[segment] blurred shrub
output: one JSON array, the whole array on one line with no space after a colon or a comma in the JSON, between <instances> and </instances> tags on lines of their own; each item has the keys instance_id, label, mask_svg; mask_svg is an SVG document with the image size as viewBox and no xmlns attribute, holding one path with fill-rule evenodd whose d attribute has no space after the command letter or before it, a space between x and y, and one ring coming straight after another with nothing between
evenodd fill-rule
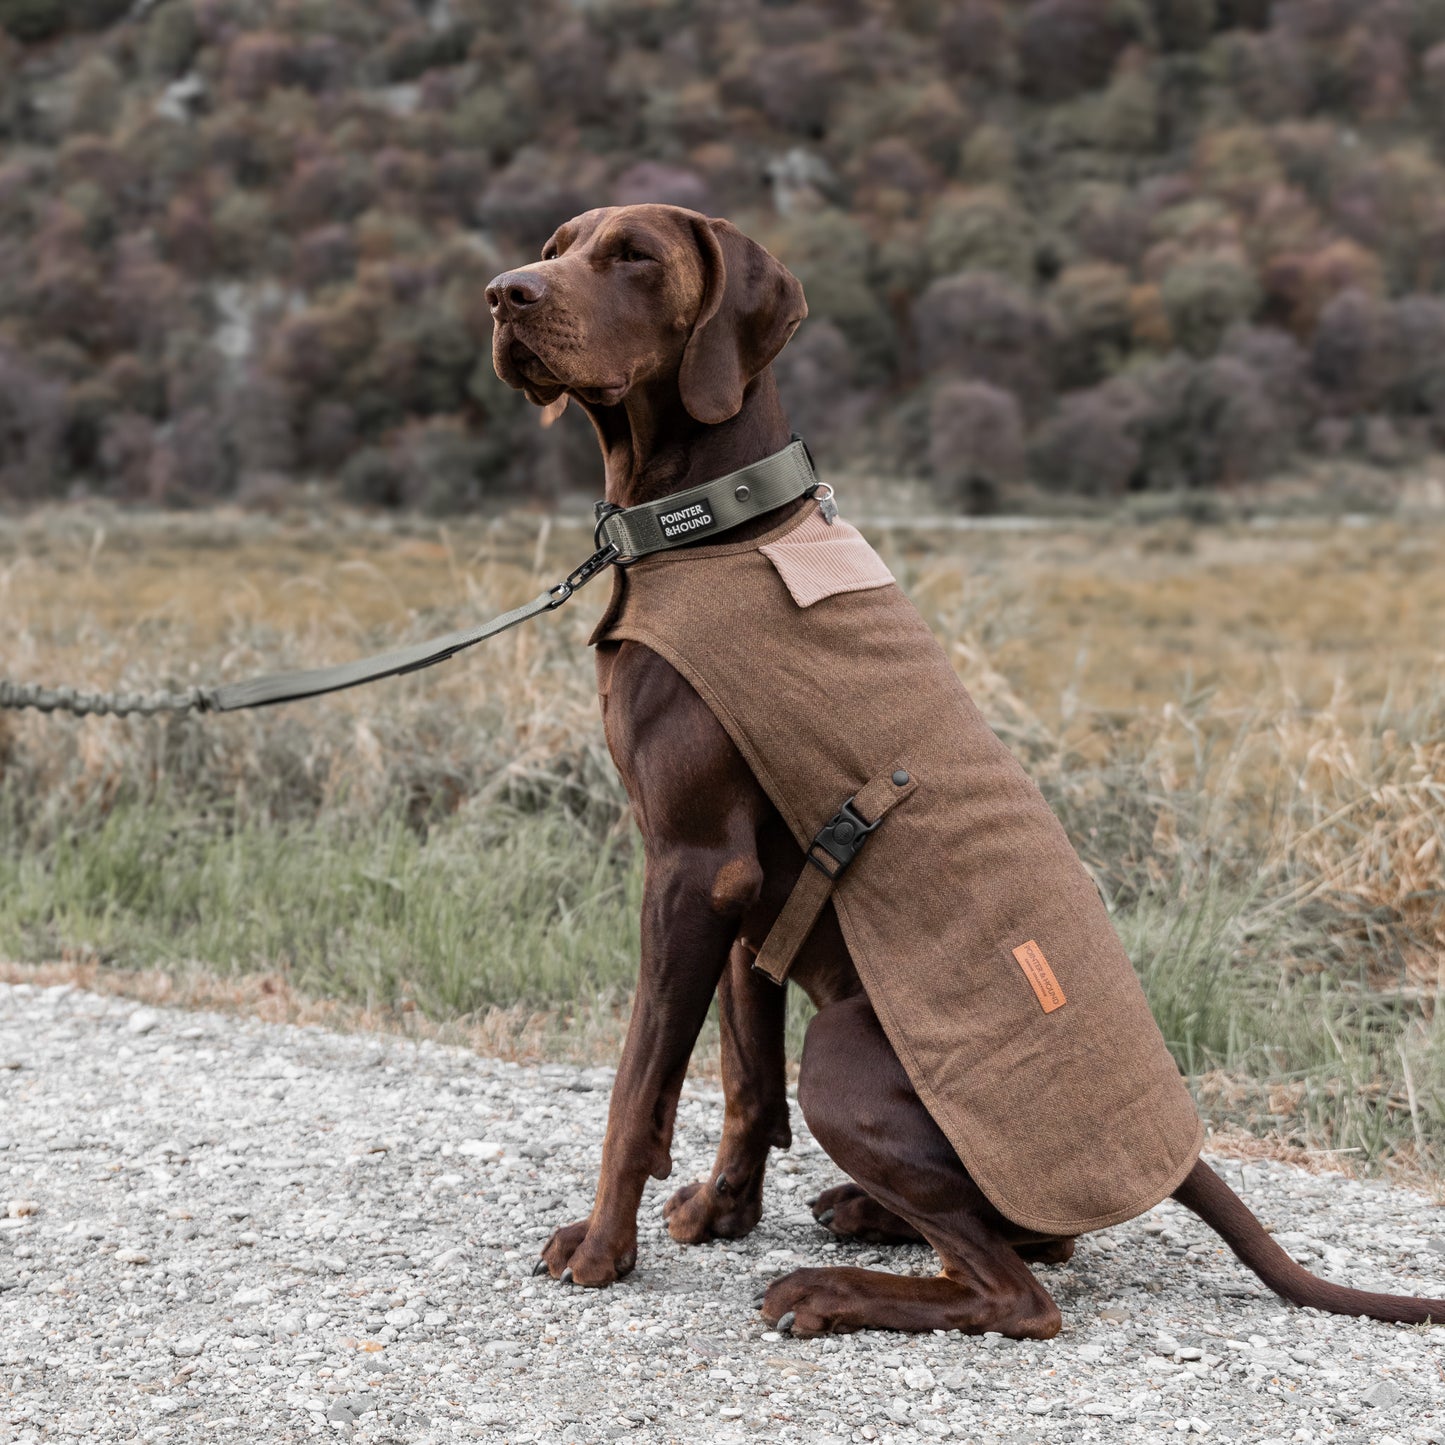
<instances>
[{"instance_id":1,"label":"blurred shrub","mask_svg":"<svg viewBox=\"0 0 1445 1445\"><path fill-rule=\"evenodd\" d=\"M310 470L329 475L338 470L354 452L357 441L356 420L351 408L340 401L321 401L313 406L306 417L300 441L300 454L303 464Z\"/></svg>"},{"instance_id":2,"label":"blurred shrub","mask_svg":"<svg viewBox=\"0 0 1445 1445\"><path fill-rule=\"evenodd\" d=\"M301 162L286 188L284 204L288 219L294 226L309 227L332 222L353 220L371 206L376 196L378 174L374 157L368 161L359 157L329 156Z\"/></svg>"},{"instance_id":3,"label":"blurred shrub","mask_svg":"<svg viewBox=\"0 0 1445 1445\"><path fill-rule=\"evenodd\" d=\"M838 44L827 39L801 44L742 50L721 77L722 97L732 103L755 107L769 122L787 134L817 139L825 133L832 105L843 92L845 68Z\"/></svg>"},{"instance_id":4,"label":"blurred shrub","mask_svg":"<svg viewBox=\"0 0 1445 1445\"><path fill-rule=\"evenodd\" d=\"M1088 386L1116 369L1129 349L1133 328L1132 289L1126 269L1106 262L1081 262L1062 271L1053 293L1061 324L1060 381L1065 386Z\"/></svg>"},{"instance_id":5,"label":"blurred shrub","mask_svg":"<svg viewBox=\"0 0 1445 1445\"><path fill-rule=\"evenodd\" d=\"M870 397L858 384L856 359L847 338L835 324L824 319L806 325L781 353L775 365L779 392L794 429L806 438L820 460L844 461L850 456L847 443L859 424Z\"/></svg>"},{"instance_id":6,"label":"blurred shrub","mask_svg":"<svg viewBox=\"0 0 1445 1445\"><path fill-rule=\"evenodd\" d=\"M222 431L238 477L242 482L257 475L287 472L294 466L295 450L288 411L286 390L274 379L257 370L224 390L221 415Z\"/></svg>"},{"instance_id":7,"label":"blurred shrub","mask_svg":"<svg viewBox=\"0 0 1445 1445\"><path fill-rule=\"evenodd\" d=\"M154 500L151 468L155 441L155 428L150 418L135 411L120 411L107 416L103 422L97 460L102 485L107 494L122 500Z\"/></svg>"},{"instance_id":8,"label":"blurred shrub","mask_svg":"<svg viewBox=\"0 0 1445 1445\"><path fill-rule=\"evenodd\" d=\"M1390 401L1392 410L1407 417L1421 417L1429 420L1436 445L1445 442L1445 297L1412 295L1401 298L1392 307L1394 365L1390 379Z\"/></svg>"},{"instance_id":9,"label":"blurred shrub","mask_svg":"<svg viewBox=\"0 0 1445 1445\"><path fill-rule=\"evenodd\" d=\"M1017 61L1013 35L1005 5L998 0L964 0L946 8L937 34L944 64L953 73L1000 86L1012 85L1016 75Z\"/></svg>"},{"instance_id":10,"label":"blurred shrub","mask_svg":"<svg viewBox=\"0 0 1445 1445\"><path fill-rule=\"evenodd\" d=\"M1339 240L1307 252L1285 252L1270 257L1260 274L1263 291L1262 313L1264 318L1286 327L1299 337L1312 334L1326 303L1347 289L1375 295L1383 290L1383 274L1378 259L1350 240Z\"/></svg>"},{"instance_id":11,"label":"blurred shrub","mask_svg":"<svg viewBox=\"0 0 1445 1445\"><path fill-rule=\"evenodd\" d=\"M65 26L67 15L66 0L0 0L0 26L17 40L27 43L38 42L58 33Z\"/></svg>"},{"instance_id":12,"label":"blurred shrub","mask_svg":"<svg viewBox=\"0 0 1445 1445\"><path fill-rule=\"evenodd\" d=\"M1431 125L1436 146L1445 145L1445 41L1441 41L1426 52L1421 63L1421 79L1419 88L1423 109Z\"/></svg>"},{"instance_id":13,"label":"blurred shrub","mask_svg":"<svg viewBox=\"0 0 1445 1445\"><path fill-rule=\"evenodd\" d=\"M1259 301L1259 287L1253 274L1243 262L1227 255L1189 256L1168 270L1159 288L1172 333L1180 345L1198 357L1212 352L1230 326L1251 316Z\"/></svg>"},{"instance_id":14,"label":"blurred shrub","mask_svg":"<svg viewBox=\"0 0 1445 1445\"><path fill-rule=\"evenodd\" d=\"M1151 9L1161 48L1167 51L1193 51L1202 48L1209 40L1218 16L1215 0L1151 0Z\"/></svg>"},{"instance_id":15,"label":"blurred shrub","mask_svg":"<svg viewBox=\"0 0 1445 1445\"><path fill-rule=\"evenodd\" d=\"M183 75L188 68L200 43L200 34L194 10L188 0L167 0L151 10L146 20L142 49L142 64L146 74L156 78L167 79Z\"/></svg>"},{"instance_id":16,"label":"blurred shrub","mask_svg":"<svg viewBox=\"0 0 1445 1445\"><path fill-rule=\"evenodd\" d=\"M212 212L211 225L215 254L221 266L231 273L242 275L270 269L273 261L278 261L286 248L279 244L273 208L264 195L248 190L229 190L219 201Z\"/></svg>"},{"instance_id":17,"label":"blurred shrub","mask_svg":"<svg viewBox=\"0 0 1445 1445\"><path fill-rule=\"evenodd\" d=\"M471 38L470 31L457 27L435 28L429 24L414 24L400 27L390 35L382 49L382 67L386 78L393 82L406 82L415 80L433 68L458 64L466 58Z\"/></svg>"},{"instance_id":18,"label":"blurred shrub","mask_svg":"<svg viewBox=\"0 0 1445 1445\"><path fill-rule=\"evenodd\" d=\"M984 382L945 381L935 389L929 413L929 456L931 473L945 496L971 514L995 510L1003 487L1022 478L1024 470L1024 425L1017 399L1010 393Z\"/></svg>"},{"instance_id":19,"label":"blurred shrub","mask_svg":"<svg viewBox=\"0 0 1445 1445\"><path fill-rule=\"evenodd\" d=\"M534 54L537 83L545 95L566 95L571 114L580 122L598 122L610 119L609 70L608 45L597 29L585 19L575 19L551 30L540 38Z\"/></svg>"},{"instance_id":20,"label":"blurred shrub","mask_svg":"<svg viewBox=\"0 0 1445 1445\"><path fill-rule=\"evenodd\" d=\"M1140 422L1142 484L1152 489L1197 488L1233 484L1266 476L1288 455L1291 442L1255 370L1235 357L1223 356L1197 362L1177 355L1138 372L1135 377L1146 399Z\"/></svg>"},{"instance_id":21,"label":"blurred shrub","mask_svg":"<svg viewBox=\"0 0 1445 1445\"><path fill-rule=\"evenodd\" d=\"M120 111L122 96L122 75L116 65L103 54L93 54L78 68L73 81L69 127L72 133L107 133L115 123Z\"/></svg>"},{"instance_id":22,"label":"blurred shrub","mask_svg":"<svg viewBox=\"0 0 1445 1445\"><path fill-rule=\"evenodd\" d=\"M357 504L394 508L410 505L438 515L474 508L482 497L489 475L495 473L498 461L494 446L473 436L453 420L435 420L409 428L387 448L369 446L355 453L340 471L343 495Z\"/></svg>"},{"instance_id":23,"label":"blurred shrub","mask_svg":"<svg viewBox=\"0 0 1445 1445\"><path fill-rule=\"evenodd\" d=\"M1001 386L1017 395L1027 415L1036 416L1051 395L1058 329L1052 315L1037 305L1021 288L991 272L965 272L933 282L926 290L915 308L914 323L922 365L929 371L955 374Z\"/></svg>"},{"instance_id":24,"label":"blurred shrub","mask_svg":"<svg viewBox=\"0 0 1445 1445\"><path fill-rule=\"evenodd\" d=\"M538 116L536 104L532 99L527 75L514 74L505 85L485 79L461 99L450 119L452 132L457 145L481 151L496 163L505 163L535 132Z\"/></svg>"},{"instance_id":25,"label":"blurred shrub","mask_svg":"<svg viewBox=\"0 0 1445 1445\"><path fill-rule=\"evenodd\" d=\"M212 413L203 407L180 413L161 433L149 462L148 493L154 500L172 502L188 502L212 500L231 494L238 476L233 461L219 438Z\"/></svg>"},{"instance_id":26,"label":"blurred shrub","mask_svg":"<svg viewBox=\"0 0 1445 1445\"><path fill-rule=\"evenodd\" d=\"M1236 125L1206 132L1200 138L1195 152L1196 167L1205 188L1212 194L1233 202L1248 204L1256 203L1270 187L1280 184L1284 177L1278 153L1269 131L1259 125Z\"/></svg>"},{"instance_id":27,"label":"blurred shrub","mask_svg":"<svg viewBox=\"0 0 1445 1445\"><path fill-rule=\"evenodd\" d=\"M970 184L994 185L1006 190L1012 183L1017 171L1017 147L1010 131L1004 126L985 123L971 130L959 150L957 169L960 179Z\"/></svg>"},{"instance_id":28,"label":"blurred shrub","mask_svg":"<svg viewBox=\"0 0 1445 1445\"><path fill-rule=\"evenodd\" d=\"M1337 412L1372 411L1387 387L1386 365L1389 359L1389 311L1380 301L1360 290L1351 288L1330 299L1320 314L1311 352L1311 376L1329 405Z\"/></svg>"},{"instance_id":29,"label":"blurred shrub","mask_svg":"<svg viewBox=\"0 0 1445 1445\"><path fill-rule=\"evenodd\" d=\"M1310 358L1304 348L1289 333L1276 329L1237 324L1225 335L1220 354L1237 359L1250 369L1275 412L1282 435L1288 445L1298 441L1316 415L1319 403L1310 375Z\"/></svg>"},{"instance_id":30,"label":"blurred shrub","mask_svg":"<svg viewBox=\"0 0 1445 1445\"><path fill-rule=\"evenodd\" d=\"M96 30L112 24L124 17L132 8L134 0L69 0L67 10L70 21L77 28L84 30Z\"/></svg>"},{"instance_id":31,"label":"blurred shrub","mask_svg":"<svg viewBox=\"0 0 1445 1445\"><path fill-rule=\"evenodd\" d=\"M995 187L980 188L946 194L938 201L925 233L925 246L930 275L939 276L970 269L995 271L1026 285L1033 278L1035 240L1033 222L1005 191Z\"/></svg>"},{"instance_id":32,"label":"blurred shrub","mask_svg":"<svg viewBox=\"0 0 1445 1445\"><path fill-rule=\"evenodd\" d=\"M1017 35L1023 87L1045 101L1058 101L1104 83L1119 55L1131 41L1144 38L1144 8L1124 0L1032 0L1024 9Z\"/></svg>"},{"instance_id":33,"label":"blurred shrub","mask_svg":"<svg viewBox=\"0 0 1445 1445\"><path fill-rule=\"evenodd\" d=\"M295 272L298 283L308 291L351 279L359 257L353 232L344 224L319 225L300 238L295 249Z\"/></svg>"},{"instance_id":34,"label":"blurred shrub","mask_svg":"<svg viewBox=\"0 0 1445 1445\"><path fill-rule=\"evenodd\" d=\"M342 492L346 499L356 504L393 508L401 506L407 497L402 464L385 449L373 446L364 448L352 455L340 471Z\"/></svg>"},{"instance_id":35,"label":"blurred shrub","mask_svg":"<svg viewBox=\"0 0 1445 1445\"><path fill-rule=\"evenodd\" d=\"M641 162L630 167L617 177L611 199L614 204L625 205L651 202L674 205L707 213L711 207L707 182L695 171L685 167L664 165L654 162Z\"/></svg>"},{"instance_id":36,"label":"blurred shrub","mask_svg":"<svg viewBox=\"0 0 1445 1445\"><path fill-rule=\"evenodd\" d=\"M770 237L774 250L803 282L811 316L832 322L845 337L865 379L876 379L888 374L895 364L897 341L893 322L872 284L873 245L858 222L839 211L830 209L796 217Z\"/></svg>"},{"instance_id":37,"label":"blurred shrub","mask_svg":"<svg viewBox=\"0 0 1445 1445\"><path fill-rule=\"evenodd\" d=\"M881 141L901 141L926 164L946 173L952 169L969 128L970 114L954 89L940 80L922 84L914 82L888 83L850 87L837 100L827 136L830 150L857 157Z\"/></svg>"},{"instance_id":38,"label":"blurred shrub","mask_svg":"<svg viewBox=\"0 0 1445 1445\"><path fill-rule=\"evenodd\" d=\"M1033 469L1053 486L1203 486L1252 476L1296 445L1352 447L1381 460L1407 458L1441 437L1440 302L1445 275L1445 0L975 0L683 6L458 0L428 7L383 0L0 1L0 334L9 385L0 497L102 484L117 495L186 499L222 490L277 498L297 472L347 473L352 494L445 510L518 485L542 495L594 479L588 430L577 415L548 432L490 373L482 289L493 272L530 257L557 223L594 205L657 199L731 216L775 250L803 279L813 317L779 360L778 380L794 418L842 462L868 449L920 470L962 458L948 485L983 506L1026 444Z\"/></svg>"},{"instance_id":39,"label":"blurred shrub","mask_svg":"<svg viewBox=\"0 0 1445 1445\"><path fill-rule=\"evenodd\" d=\"M0 493L30 500L55 492L61 469L60 445L65 417L64 387L46 377L0 340Z\"/></svg>"},{"instance_id":40,"label":"blurred shrub","mask_svg":"<svg viewBox=\"0 0 1445 1445\"><path fill-rule=\"evenodd\" d=\"M408 430L402 446L404 501L437 516L476 508L482 498L489 478L498 465L494 439L472 437L456 420L435 418Z\"/></svg>"},{"instance_id":41,"label":"blurred shrub","mask_svg":"<svg viewBox=\"0 0 1445 1445\"><path fill-rule=\"evenodd\" d=\"M1053 490L1103 497L1119 495L1135 483L1143 451L1138 434L1149 403L1132 381L1122 379L1064 397L1057 412L1036 432L1029 451L1029 472L1040 484Z\"/></svg>"}]
</instances>

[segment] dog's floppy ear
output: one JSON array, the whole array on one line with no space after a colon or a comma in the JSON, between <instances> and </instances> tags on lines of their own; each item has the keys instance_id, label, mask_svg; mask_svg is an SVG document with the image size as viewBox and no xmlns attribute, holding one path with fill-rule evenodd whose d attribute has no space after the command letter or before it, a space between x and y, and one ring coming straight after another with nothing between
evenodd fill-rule
<instances>
[{"instance_id":1,"label":"dog's floppy ear","mask_svg":"<svg viewBox=\"0 0 1445 1445\"><path fill-rule=\"evenodd\" d=\"M703 299L679 369L680 396L687 411L698 422L717 425L740 411L745 386L771 363L808 312L800 282L776 258L726 220L696 217L692 223L703 266Z\"/></svg>"}]
</instances>

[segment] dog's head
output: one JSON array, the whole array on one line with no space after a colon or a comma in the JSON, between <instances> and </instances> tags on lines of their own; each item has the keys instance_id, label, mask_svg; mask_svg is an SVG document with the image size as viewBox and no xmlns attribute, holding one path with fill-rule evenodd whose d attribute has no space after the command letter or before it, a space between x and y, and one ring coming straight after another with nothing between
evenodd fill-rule
<instances>
[{"instance_id":1,"label":"dog's head","mask_svg":"<svg viewBox=\"0 0 1445 1445\"><path fill-rule=\"evenodd\" d=\"M768 366L808 312L800 283L776 258L729 223L674 206L647 204L591 210L564 223L543 246L541 262L496 276L485 292L494 322L493 359L497 375L541 407L562 403L569 394L592 407L617 406L638 386L674 378L684 407L695 420L716 425L739 412L745 386Z\"/></svg>"}]
</instances>

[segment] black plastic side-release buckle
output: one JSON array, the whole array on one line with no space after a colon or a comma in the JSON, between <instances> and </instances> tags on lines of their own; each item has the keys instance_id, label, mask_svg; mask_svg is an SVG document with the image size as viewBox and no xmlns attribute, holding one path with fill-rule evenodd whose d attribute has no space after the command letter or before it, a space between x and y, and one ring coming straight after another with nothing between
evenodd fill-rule
<instances>
[{"instance_id":1,"label":"black plastic side-release buckle","mask_svg":"<svg viewBox=\"0 0 1445 1445\"><path fill-rule=\"evenodd\" d=\"M866 839L879 825L882 817L869 824L853 806L855 798L851 796L815 837L808 852L808 861L830 878L837 878L853 861ZM815 850L820 850L833 860L835 867L830 868L816 856Z\"/></svg>"}]
</instances>

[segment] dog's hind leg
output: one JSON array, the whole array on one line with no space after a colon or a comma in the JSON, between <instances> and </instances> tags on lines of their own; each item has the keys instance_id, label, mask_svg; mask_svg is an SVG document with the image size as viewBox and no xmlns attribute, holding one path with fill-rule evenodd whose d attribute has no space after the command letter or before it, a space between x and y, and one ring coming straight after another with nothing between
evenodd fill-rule
<instances>
[{"instance_id":1,"label":"dog's hind leg","mask_svg":"<svg viewBox=\"0 0 1445 1445\"><path fill-rule=\"evenodd\" d=\"M937 1251L943 1271L933 1278L899 1276L853 1268L802 1269L775 1281L765 1293L763 1317L802 1336L864 1329L994 1331L1016 1338L1050 1338L1060 1330L1061 1312L1013 1247L1018 1234L985 1198L918 1097L862 994L822 1008L809 1027L798 1096L809 1127L827 1152L877 1203L913 1227Z\"/></svg>"},{"instance_id":2,"label":"dog's hind leg","mask_svg":"<svg viewBox=\"0 0 1445 1445\"><path fill-rule=\"evenodd\" d=\"M821 1226L840 1238L876 1244L926 1244L925 1238L904 1219L882 1205L857 1184L851 1182L825 1189L810 1204L814 1217Z\"/></svg>"},{"instance_id":3,"label":"dog's hind leg","mask_svg":"<svg viewBox=\"0 0 1445 1445\"><path fill-rule=\"evenodd\" d=\"M927 1240L904 1219L881 1204L855 1183L849 1182L823 1191L809 1204L818 1223L840 1238L875 1244L925 1244ZM1068 1262L1074 1253L1075 1241L1071 1236L1013 1242L1013 1247L1021 1259L1031 1263L1060 1264Z\"/></svg>"}]
</instances>

